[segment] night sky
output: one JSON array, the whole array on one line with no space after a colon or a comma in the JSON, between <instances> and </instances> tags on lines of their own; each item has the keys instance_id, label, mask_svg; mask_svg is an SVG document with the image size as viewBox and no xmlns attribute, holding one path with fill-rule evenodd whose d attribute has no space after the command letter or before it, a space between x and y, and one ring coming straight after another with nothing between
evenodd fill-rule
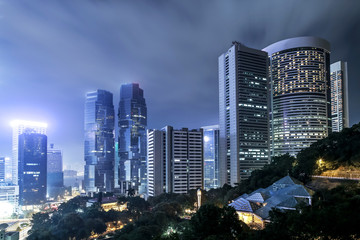
<instances>
[{"instance_id":1,"label":"night sky","mask_svg":"<svg viewBox=\"0 0 360 240\"><path fill-rule=\"evenodd\" d=\"M217 0L139 1L74 0L42 1L0 1L0 156L11 156L11 142L12 132L9 122L14 119L48 122L48 141L64 150L64 166L83 171L83 126L85 93L99 88L110 91L114 94L115 113L117 111L120 84L136 81L144 91L148 109L148 128L157 128L170 124L177 128L183 127L194 128L218 123L218 83L217 58L231 46L232 41L237 40L250 47L261 49L277 41L292 37L305 36L317 36L327 39L331 44L331 63L340 60L348 61L349 78L350 124L360 122L360 0L289 1L235 1Z\"/></svg>"}]
</instances>

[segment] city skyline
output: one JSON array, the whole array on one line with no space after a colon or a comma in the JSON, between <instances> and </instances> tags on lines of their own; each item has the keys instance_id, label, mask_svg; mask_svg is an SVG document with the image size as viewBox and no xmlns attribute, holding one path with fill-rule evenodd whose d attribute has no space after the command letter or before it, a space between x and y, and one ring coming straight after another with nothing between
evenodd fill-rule
<instances>
[{"instance_id":1,"label":"city skyline","mask_svg":"<svg viewBox=\"0 0 360 240\"><path fill-rule=\"evenodd\" d=\"M355 106L360 99L356 92L360 85L356 78L358 74L357 45L360 35L356 30L359 24L359 2L351 2L346 5L334 1L328 2L322 1L298 5L291 1L270 3L264 1L262 5L246 3L223 4L214 2L180 3L168 2L158 2L155 6L144 3L141 7L134 4L96 3L72 3L68 5L62 3L22 4L2 2L0 25L1 36L0 49L3 54L0 58L0 74L1 108L6 113L0 122L1 137L0 142L1 156L11 156L11 128L8 123L13 119L22 119L45 122L49 124L48 132L49 142L53 142L64 151L64 165L79 170L83 170L83 101L86 91L104 89L114 94L114 103L119 102L118 90L121 84L128 82L139 82L145 92L148 105L148 127L158 129L165 125L172 125L177 128L185 127L194 128L218 123L217 57L231 46L233 40L239 41L252 48L261 49L271 44L286 38L311 35L321 37L329 41L332 46L330 63L340 60L348 62L349 82L350 126L360 120L360 110ZM234 9L243 9L243 7L254 9L253 15L245 14L241 17ZM296 18L306 9L308 18ZM282 19L287 19L287 27L283 25ZM154 13L165 13L157 18ZM97 14L98 18L92 19L93 14ZM275 14L277 18L267 18ZM47 10L53 7L55 12ZM288 14L286 9L293 9ZM104 35L100 39L97 35Z\"/></svg>"}]
</instances>

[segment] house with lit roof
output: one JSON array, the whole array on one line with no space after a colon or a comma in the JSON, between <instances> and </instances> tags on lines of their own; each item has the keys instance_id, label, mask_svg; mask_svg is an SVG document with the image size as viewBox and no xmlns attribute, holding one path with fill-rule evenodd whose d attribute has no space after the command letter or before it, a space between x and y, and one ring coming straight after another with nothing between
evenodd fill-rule
<instances>
[{"instance_id":1,"label":"house with lit roof","mask_svg":"<svg viewBox=\"0 0 360 240\"><path fill-rule=\"evenodd\" d=\"M296 210L297 205L302 202L311 206L311 197L313 193L311 190L302 185L303 184L290 176L286 176L266 188L260 188L249 194L244 194L235 199L228 205L233 207L237 211L240 220L247 224L250 227L256 229L263 229L266 223L270 222L269 212L273 209L286 210Z\"/></svg>"}]
</instances>

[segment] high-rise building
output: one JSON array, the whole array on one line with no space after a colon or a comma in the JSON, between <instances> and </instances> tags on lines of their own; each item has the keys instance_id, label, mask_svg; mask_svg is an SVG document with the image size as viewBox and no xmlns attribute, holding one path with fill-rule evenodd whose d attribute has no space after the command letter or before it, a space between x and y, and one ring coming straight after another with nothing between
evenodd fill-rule
<instances>
[{"instance_id":1,"label":"high-rise building","mask_svg":"<svg viewBox=\"0 0 360 240\"><path fill-rule=\"evenodd\" d=\"M118 140L119 144L118 148L119 160L119 180L121 187L125 184L130 183L130 187L140 194L146 193L146 185L147 181L146 172L146 138L147 116L147 109L143 89L139 88L139 84L133 83L128 84L123 84L120 89L120 96L118 116L119 136Z\"/></svg>"},{"instance_id":2,"label":"high-rise building","mask_svg":"<svg viewBox=\"0 0 360 240\"><path fill-rule=\"evenodd\" d=\"M272 92L270 121L271 127L271 142L272 156L282 155L288 153L293 156L303 149L308 147L313 143L328 136L331 131L330 113L330 44L326 40L315 37L298 37L279 41L263 49L264 51L268 52L270 60L270 70L271 92Z\"/></svg>"},{"instance_id":3,"label":"high-rise building","mask_svg":"<svg viewBox=\"0 0 360 240\"><path fill-rule=\"evenodd\" d=\"M202 127L203 131L203 148L204 168L203 166L204 172L204 186L205 190L209 190L213 188L217 188L220 187L219 182L219 125L214 125L210 126L206 126Z\"/></svg>"},{"instance_id":4,"label":"high-rise building","mask_svg":"<svg viewBox=\"0 0 360 240\"><path fill-rule=\"evenodd\" d=\"M85 131L85 155L84 184L86 194L102 191L103 192L112 192L114 185L114 117L113 94L104 90L99 90L86 93L85 112L85 126L84 124Z\"/></svg>"},{"instance_id":5,"label":"high-rise building","mask_svg":"<svg viewBox=\"0 0 360 240\"><path fill-rule=\"evenodd\" d=\"M349 128L349 115L348 92L348 83L347 62L339 61L330 65L330 73L331 95L331 108L332 130L334 132L340 132L344 128Z\"/></svg>"},{"instance_id":6,"label":"high-rise building","mask_svg":"<svg viewBox=\"0 0 360 240\"><path fill-rule=\"evenodd\" d=\"M47 136L43 134L40 134L25 130L25 132L19 135L19 144L18 148L19 158L18 172L19 180L18 184L19 186L19 193L20 205L35 205L43 203L46 201L47 173Z\"/></svg>"},{"instance_id":7,"label":"high-rise building","mask_svg":"<svg viewBox=\"0 0 360 240\"><path fill-rule=\"evenodd\" d=\"M161 130L152 130L148 129L147 132L147 175L148 179L147 188L147 196L156 196L166 192L167 173L171 172L166 170L171 167L169 167L166 161L166 132Z\"/></svg>"},{"instance_id":8,"label":"high-rise building","mask_svg":"<svg viewBox=\"0 0 360 240\"><path fill-rule=\"evenodd\" d=\"M18 212L19 202L19 186L15 185L11 185L4 183L0 183L0 214L1 218L4 218L9 217L14 213Z\"/></svg>"},{"instance_id":9,"label":"high-rise building","mask_svg":"<svg viewBox=\"0 0 360 240\"><path fill-rule=\"evenodd\" d=\"M47 150L47 193L50 198L55 197L61 194L61 191L64 185L63 166L62 153L63 152L59 149L54 148L54 144L50 144L50 146Z\"/></svg>"},{"instance_id":10,"label":"high-rise building","mask_svg":"<svg viewBox=\"0 0 360 240\"><path fill-rule=\"evenodd\" d=\"M225 183L233 185L249 177L252 171L263 167L269 161L268 106L268 83L267 79L268 67L268 56L266 52L260 50L249 48L238 42L234 42L229 50L220 56L218 60L219 76L219 113L220 147L219 178L221 187Z\"/></svg>"},{"instance_id":11,"label":"high-rise building","mask_svg":"<svg viewBox=\"0 0 360 240\"><path fill-rule=\"evenodd\" d=\"M0 157L0 183L4 183L5 181L6 176L5 171L5 157Z\"/></svg>"},{"instance_id":12,"label":"high-rise building","mask_svg":"<svg viewBox=\"0 0 360 240\"><path fill-rule=\"evenodd\" d=\"M12 160L12 183L16 185L18 184L18 164L19 158L18 149L19 139L19 135L25 132L26 131L30 131L34 133L37 133L46 135L47 128L47 124L45 123L19 120L15 120L11 122L11 125L13 129L12 150L12 155L13 153Z\"/></svg>"},{"instance_id":13,"label":"high-rise building","mask_svg":"<svg viewBox=\"0 0 360 240\"><path fill-rule=\"evenodd\" d=\"M12 159L9 157L5 157L5 182L8 183L12 183Z\"/></svg>"},{"instance_id":14,"label":"high-rise building","mask_svg":"<svg viewBox=\"0 0 360 240\"><path fill-rule=\"evenodd\" d=\"M119 138L115 137L115 156L114 173L114 187L115 189L119 189L120 188L119 181L119 162L120 160L118 152L119 146L117 139Z\"/></svg>"},{"instance_id":15,"label":"high-rise building","mask_svg":"<svg viewBox=\"0 0 360 240\"><path fill-rule=\"evenodd\" d=\"M203 188L203 130L189 130L185 128L178 130L174 130L172 126L167 126L160 130L147 130L148 142L148 196L155 196L164 192L181 193L188 193L189 190L194 189Z\"/></svg>"}]
</instances>

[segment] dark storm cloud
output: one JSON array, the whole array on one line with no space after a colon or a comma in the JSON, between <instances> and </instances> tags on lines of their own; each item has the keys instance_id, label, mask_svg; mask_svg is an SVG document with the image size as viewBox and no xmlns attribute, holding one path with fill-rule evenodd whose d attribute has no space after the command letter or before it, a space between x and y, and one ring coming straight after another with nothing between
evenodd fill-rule
<instances>
[{"instance_id":1,"label":"dark storm cloud","mask_svg":"<svg viewBox=\"0 0 360 240\"><path fill-rule=\"evenodd\" d=\"M347 60L349 65L351 116L351 123L359 122L360 112L358 108L360 83L357 79L359 62L358 58L359 52L357 45L360 39L359 13L360 8L359 1L179 1L1 1L0 2L0 108L4 114L1 120L1 142L0 155L10 152L11 134L8 123L13 118L49 121L49 140L64 147L65 163L76 162L76 168L83 166L82 151L83 108L85 92L99 88L114 92L116 108L118 101L120 84L127 82L139 82L144 91L148 106L150 128L159 128L167 124L182 127L196 128L204 125L218 123L217 57L230 47L232 40L239 40L250 47L263 48L272 43L286 38L307 35L315 35L329 40L332 45L332 61Z\"/></svg>"}]
</instances>

